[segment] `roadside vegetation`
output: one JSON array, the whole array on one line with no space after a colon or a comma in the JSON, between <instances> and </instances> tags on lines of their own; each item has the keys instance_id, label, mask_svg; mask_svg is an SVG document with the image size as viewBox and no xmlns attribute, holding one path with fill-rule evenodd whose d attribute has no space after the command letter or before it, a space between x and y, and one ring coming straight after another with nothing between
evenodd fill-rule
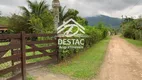
<instances>
[{"instance_id":1,"label":"roadside vegetation","mask_svg":"<svg viewBox=\"0 0 142 80\"><path fill-rule=\"evenodd\" d=\"M121 25L122 33L125 38L129 38L135 40L141 40L142 42L142 23L141 25L142 18L140 17L137 19L129 18L125 18Z\"/></svg>"},{"instance_id":2,"label":"roadside vegetation","mask_svg":"<svg viewBox=\"0 0 142 80\"><path fill-rule=\"evenodd\" d=\"M65 61L60 63L60 64L52 66L50 66L50 70L54 72L55 73L61 73L69 76L73 78L84 79L85 79L89 80L97 75L100 69L100 67L103 61L106 51L108 43L110 39L111 38L106 37L108 38L106 38L103 40L92 45L93 46L88 49L86 49L81 52L76 56L72 59L68 60Z\"/></svg>"},{"instance_id":3,"label":"roadside vegetation","mask_svg":"<svg viewBox=\"0 0 142 80\"><path fill-rule=\"evenodd\" d=\"M29 74L27 77L27 80L34 80L36 79L31 76Z\"/></svg>"},{"instance_id":4,"label":"roadside vegetation","mask_svg":"<svg viewBox=\"0 0 142 80\"><path fill-rule=\"evenodd\" d=\"M141 25L142 18L140 17L137 19L129 18L125 18L121 25L122 35L122 36L126 38L123 38L130 43L135 45L139 47L141 47L142 45L142 23Z\"/></svg>"},{"instance_id":5,"label":"roadside vegetation","mask_svg":"<svg viewBox=\"0 0 142 80\"><path fill-rule=\"evenodd\" d=\"M142 41L138 40L128 39L130 38L125 38L125 40L134 45L140 47L142 47Z\"/></svg>"},{"instance_id":6,"label":"roadside vegetation","mask_svg":"<svg viewBox=\"0 0 142 80\"><path fill-rule=\"evenodd\" d=\"M101 23L96 26L85 26L85 33L90 37L86 38L85 39L84 48L87 49L85 48L89 48L94 44L106 38L108 34L108 31L110 31L110 29ZM60 49L59 51L60 55L60 59L63 60L68 59L69 57L73 57L71 56L78 54L76 53L80 53L80 51L84 50L82 49Z\"/></svg>"}]
</instances>

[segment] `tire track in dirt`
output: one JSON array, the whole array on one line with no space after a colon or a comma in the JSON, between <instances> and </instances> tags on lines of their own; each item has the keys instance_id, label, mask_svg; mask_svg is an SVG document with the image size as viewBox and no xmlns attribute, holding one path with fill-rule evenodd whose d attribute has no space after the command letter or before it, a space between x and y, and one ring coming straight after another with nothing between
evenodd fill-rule
<instances>
[{"instance_id":1,"label":"tire track in dirt","mask_svg":"<svg viewBox=\"0 0 142 80\"><path fill-rule=\"evenodd\" d=\"M129 43L122 39L118 36L114 36L110 42L108 47L107 56L106 54L104 65L103 63L101 71L97 79L98 80L142 80L142 54L141 50L135 49L137 48L133 46L129 44ZM94 80L96 80L95 78Z\"/></svg>"},{"instance_id":2,"label":"tire track in dirt","mask_svg":"<svg viewBox=\"0 0 142 80\"><path fill-rule=\"evenodd\" d=\"M35 80L73 80L71 79L70 78L66 76L61 74L57 74L51 73L48 69L44 67L39 67L41 68L37 67L39 68L35 69L34 68L31 70L32 69L28 70L28 74L30 74L34 79Z\"/></svg>"}]
</instances>

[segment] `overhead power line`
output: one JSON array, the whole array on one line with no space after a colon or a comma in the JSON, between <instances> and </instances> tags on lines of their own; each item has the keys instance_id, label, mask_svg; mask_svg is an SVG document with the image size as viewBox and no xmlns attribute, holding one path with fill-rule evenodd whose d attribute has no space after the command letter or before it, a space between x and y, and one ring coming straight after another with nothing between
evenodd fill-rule
<instances>
[{"instance_id":1,"label":"overhead power line","mask_svg":"<svg viewBox=\"0 0 142 80\"><path fill-rule=\"evenodd\" d=\"M127 15L137 4L141 1L139 0L138 0L135 5L131 7L127 13L124 15Z\"/></svg>"}]
</instances>

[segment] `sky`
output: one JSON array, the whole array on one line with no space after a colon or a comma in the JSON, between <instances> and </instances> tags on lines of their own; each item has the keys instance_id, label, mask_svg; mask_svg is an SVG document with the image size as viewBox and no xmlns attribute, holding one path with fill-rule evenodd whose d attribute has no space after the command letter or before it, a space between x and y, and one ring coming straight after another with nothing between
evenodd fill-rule
<instances>
[{"instance_id":1,"label":"sky","mask_svg":"<svg viewBox=\"0 0 142 80\"><path fill-rule=\"evenodd\" d=\"M60 2L62 6L66 6L67 8L65 9L71 8L75 9L79 11L79 16L86 17L90 17L98 15L105 15L113 17L121 18L123 14L123 16L128 16L128 17L132 16L134 18L138 18L141 14L142 16L142 0L60 0ZM0 0L0 10L4 16L9 16L14 13L19 14L21 13L21 11L19 7L20 6L26 6L28 9L28 6L26 0ZM45 0L47 4L51 7L52 5L52 0ZM34 1L36 0L32 0L30 1ZM39 1L41 0L37 0Z\"/></svg>"}]
</instances>

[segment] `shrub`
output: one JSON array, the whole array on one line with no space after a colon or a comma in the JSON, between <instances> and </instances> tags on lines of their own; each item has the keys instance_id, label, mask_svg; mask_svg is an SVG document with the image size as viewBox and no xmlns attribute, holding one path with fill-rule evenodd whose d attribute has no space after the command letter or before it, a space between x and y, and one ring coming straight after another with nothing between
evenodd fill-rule
<instances>
[{"instance_id":1,"label":"shrub","mask_svg":"<svg viewBox=\"0 0 142 80\"><path fill-rule=\"evenodd\" d=\"M85 48L89 48L90 47L95 43L96 43L101 40L107 37L108 32L108 28L103 25L100 27L99 25L95 27L94 25L94 27L88 26L85 27L85 33L90 37L85 38L84 47ZM71 56L72 55L73 55L83 50L84 49L65 49L67 50L63 49L60 49L59 51L61 60L63 60Z\"/></svg>"}]
</instances>

